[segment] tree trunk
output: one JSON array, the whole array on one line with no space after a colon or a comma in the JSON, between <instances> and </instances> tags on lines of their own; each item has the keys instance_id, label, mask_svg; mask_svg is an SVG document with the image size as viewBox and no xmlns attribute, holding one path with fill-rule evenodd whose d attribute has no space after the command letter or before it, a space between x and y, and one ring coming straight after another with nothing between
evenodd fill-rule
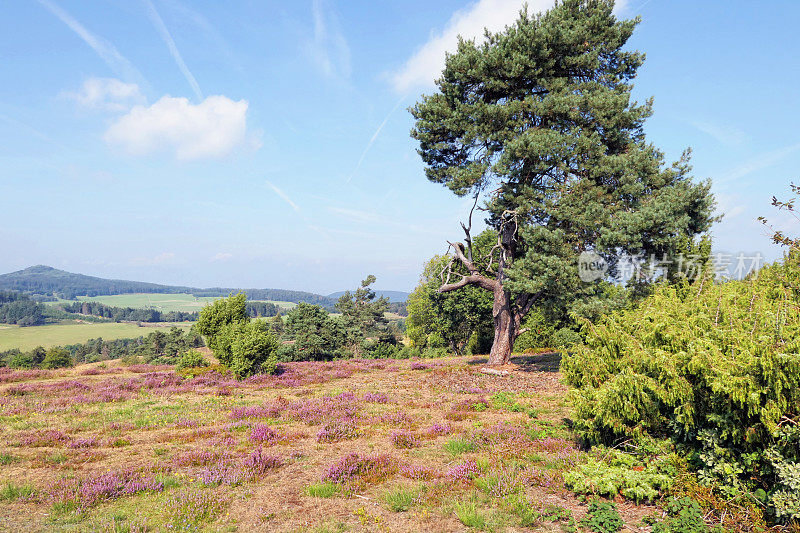
<instances>
[{"instance_id":1,"label":"tree trunk","mask_svg":"<svg viewBox=\"0 0 800 533\"><path fill-rule=\"evenodd\" d=\"M494 323L494 338L488 361L488 365L503 365L509 363L513 347L514 341L517 335L517 326L514 314L511 307L511 299L509 293L501 287L499 287L493 291L494 299L493 311Z\"/></svg>"}]
</instances>

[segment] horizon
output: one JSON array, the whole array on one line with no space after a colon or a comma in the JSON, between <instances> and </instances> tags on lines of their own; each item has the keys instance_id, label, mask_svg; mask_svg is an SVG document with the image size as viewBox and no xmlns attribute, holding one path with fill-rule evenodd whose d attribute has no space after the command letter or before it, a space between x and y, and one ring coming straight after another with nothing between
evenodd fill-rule
<instances>
[{"instance_id":1,"label":"horizon","mask_svg":"<svg viewBox=\"0 0 800 533\"><path fill-rule=\"evenodd\" d=\"M349 4L318 0L300 4L232 7L175 0L157 0L121 5L42 0L8 6L0 39L7 79L0 92L0 131L3 137L0 195L7 199L0 244L14 252L0 259L0 272L14 272L36 264L99 277L198 287L267 287L327 294L354 287L371 272L382 290L413 291L425 260L446 250L446 241L459 237L471 203L428 181L409 131L413 120L406 109L434 87L445 50L452 50L456 34L478 37L485 25L496 31L513 21L523 2L496 0L401 4ZM770 207L771 197L786 198L800 160L800 143L794 127L800 112L794 89L800 81L800 59L784 51L793 48L793 24L800 6L786 1L779 10L744 3L736 6L640 1L617 2L619 18L643 17L627 48L648 53L633 90L638 101L654 96L654 115L644 126L649 140L673 162L686 147L693 147L694 176L712 179L722 221L713 228L714 251L760 253L772 261L781 255L756 217L765 216L783 231L796 231L798 222ZM547 9L553 2L533 1L529 11Z\"/></svg>"}]
</instances>

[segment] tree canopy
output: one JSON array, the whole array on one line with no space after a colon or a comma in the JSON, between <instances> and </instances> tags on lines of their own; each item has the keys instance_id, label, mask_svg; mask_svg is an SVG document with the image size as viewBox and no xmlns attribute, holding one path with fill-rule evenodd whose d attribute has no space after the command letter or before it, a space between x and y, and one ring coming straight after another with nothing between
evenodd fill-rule
<instances>
[{"instance_id":1,"label":"tree canopy","mask_svg":"<svg viewBox=\"0 0 800 533\"><path fill-rule=\"evenodd\" d=\"M440 286L442 293L473 285L492 292L495 337L489 362L499 364L507 362L524 318L534 305L566 309L596 289L578 279L578 254L593 251L605 259L613 276L620 254L669 257L711 226L713 205L709 182L696 183L690 174L688 151L676 163L666 164L664 154L646 140L643 125L652 112L652 100L640 103L632 99L633 80L645 57L641 52L623 50L639 20L616 20L611 0L565 0L543 14L532 15L523 10L515 24L498 33L488 33L484 42L461 40L456 53L449 55L435 94L424 96L411 110L416 122L411 136L417 140L428 180L448 186L458 196L483 196L482 209L489 227L496 231L497 241L488 254L473 254L471 223L465 224L466 242L450 245L456 262L466 271Z\"/></svg>"}]
</instances>

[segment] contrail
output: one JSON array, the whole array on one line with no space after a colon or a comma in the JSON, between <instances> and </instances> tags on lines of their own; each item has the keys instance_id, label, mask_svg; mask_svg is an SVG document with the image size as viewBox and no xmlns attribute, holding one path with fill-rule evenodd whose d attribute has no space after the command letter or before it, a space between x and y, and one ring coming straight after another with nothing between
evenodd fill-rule
<instances>
[{"instance_id":1,"label":"contrail","mask_svg":"<svg viewBox=\"0 0 800 533\"><path fill-rule=\"evenodd\" d=\"M144 78L141 74L111 43L87 30L82 24L56 4L48 0L38 0L41 4L64 23L98 54L98 55L117 75L130 81L144 82Z\"/></svg>"},{"instance_id":2,"label":"contrail","mask_svg":"<svg viewBox=\"0 0 800 533\"><path fill-rule=\"evenodd\" d=\"M354 170L349 176L345 182L349 184L354 176L359 170L368 152L380 133L382 129L396 110L407 96L407 93L401 97L376 130L363 151Z\"/></svg>"},{"instance_id":3,"label":"contrail","mask_svg":"<svg viewBox=\"0 0 800 533\"><path fill-rule=\"evenodd\" d=\"M298 205L294 203L290 197L286 193L271 182L269 180L265 180L267 184L275 193L277 195L293 208L296 212L300 213L301 211Z\"/></svg>"},{"instance_id":4,"label":"contrail","mask_svg":"<svg viewBox=\"0 0 800 533\"><path fill-rule=\"evenodd\" d=\"M200 101L204 99L197 81L186 65L172 37L154 6L150 0L143 0L148 9L148 13L155 27L168 47L170 53L180 70Z\"/></svg>"}]
</instances>

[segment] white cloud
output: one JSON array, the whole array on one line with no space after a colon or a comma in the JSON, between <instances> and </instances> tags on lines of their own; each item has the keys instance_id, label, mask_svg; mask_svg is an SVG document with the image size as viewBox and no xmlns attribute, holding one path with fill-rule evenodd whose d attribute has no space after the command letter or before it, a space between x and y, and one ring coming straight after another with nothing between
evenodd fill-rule
<instances>
[{"instance_id":1,"label":"white cloud","mask_svg":"<svg viewBox=\"0 0 800 533\"><path fill-rule=\"evenodd\" d=\"M228 253L218 253L210 259L210 262L217 262L230 260L233 256L232 254Z\"/></svg>"},{"instance_id":2,"label":"white cloud","mask_svg":"<svg viewBox=\"0 0 800 533\"><path fill-rule=\"evenodd\" d=\"M56 4L48 0L39 0L40 3L64 23L84 41L89 46L95 51L98 55L118 76L130 80L143 81L142 75L111 43L87 30L82 24Z\"/></svg>"},{"instance_id":3,"label":"white cloud","mask_svg":"<svg viewBox=\"0 0 800 533\"><path fill-rule=\"evenodd\" d=\"M349 78L351 71L351 56L348 44L341 30L337 17L329 10L325 10L321 0L314 0L312 7L313 20L314 24L313 40L307 43L306 50L312 60L326 76L343 79Z\"/></svg>"},{"instance_id":4,"label":"white cloud","mask_svg":"<svg viewBox=\"0 0 800 533\"><path fill-rule=\"evenodd\" d=\"M150 0L144 0L148 10L148 14L154 26L161 36L168 48L170 54L176 63L179 69L193 90L199 101L202 100L203 96L197 81L186 65L172 37L163 21Z\"/></svg>"},{"instance_id":5,"label":"white cloud","mask_svg":"<svg viewBox=\"0 0 800 533\"><path fill-rule=\"evenodd\" d=\"M484 29L494 32L499 32L516 21L523 6L527 2L529 14L550 9L554 4L554 0L480 0L470 6L454 13L442 31L432 34L431 38L424 44L408 59L403 67L391 75L391 82L397 92L404 92L412 89L429 88L433 86L435 80L440 76L445 64L445 53L456 51L459 35L468 40L475 39L477 43L483 41ZM621 0L616 3L615 12L624 9L626 1Z\"/></svg>"},{"instance_id":6,"label":"white cloud","mask_svg":"<svg viewBox=\"0 0 800 533\"><path fill-rule=\"evenodd\" d=\"M121 111L130 109L134 104L143 103L145 99L140 90L138 85L131 83L126 83L117 79L109 78L90 78L85 81L80 92L66 94L77 101L81 106L93 109L99 109L111 111Z\"/></svg>"},{"instance_id":7,"label":"white cloud","mask_svg":"<svg viewBox=\"0 0 800 533\"><path fill-rule=\"evenodd\" d=\"M284 201L293 208L294 211L300 213L301 211L298 205L282 190L272 183L270 181L266 180L267 185Z\"/></svg>"},{"instance_id":8,"label":"white cloud","mask_svg":"<svg viewBox=\"0 0 800 533\"><path fill-rule=\"evenodd\" d=\"M246 115L249 103L245 100L234 101L222 95L208 97L197 105L184 98L165 96L149 106L138 105L114 122L106 132L105 138L108 143L117 146L132 155L143 155L157 152L172 151L178 159L186 160L225 156L240 145L246 144Z\"/></svg>"}]
</instances>

